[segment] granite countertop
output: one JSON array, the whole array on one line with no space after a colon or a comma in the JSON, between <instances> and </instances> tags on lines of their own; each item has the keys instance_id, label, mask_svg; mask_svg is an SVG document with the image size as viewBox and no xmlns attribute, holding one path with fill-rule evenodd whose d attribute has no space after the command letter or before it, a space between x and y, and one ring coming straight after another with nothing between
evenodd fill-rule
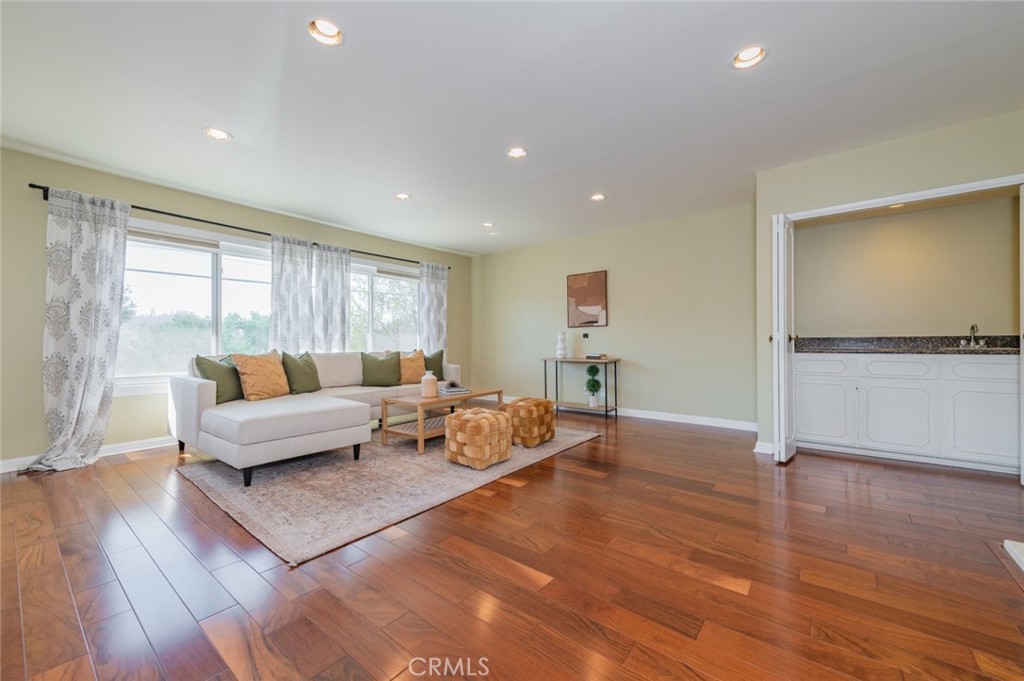
<instances>
[{"instance_id":1,"label":"granite countertop","mask_svg":"<svg viewBox=\"0 0 1024 681\"><path fill-rule=\"evenodd\" d=\"M986 354L1020 355L1020 339L1017 335L983 336L978 335L977 340L986 342L984 346L964 347L960 345L961 340L966 340L966 336L913 336L891 337L827 337L797 338L794 351L800 353L893 354Z\"/></svg>"}]
</instances>

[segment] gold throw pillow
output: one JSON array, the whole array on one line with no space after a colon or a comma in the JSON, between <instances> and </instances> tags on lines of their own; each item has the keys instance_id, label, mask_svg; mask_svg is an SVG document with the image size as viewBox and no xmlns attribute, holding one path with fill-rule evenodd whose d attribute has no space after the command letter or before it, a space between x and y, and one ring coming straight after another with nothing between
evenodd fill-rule
<instances>
[{"instance_id":1,"label":"gold throw pillow","mask_svg":"<svg viewBox=\"0 0 1024 681\"><path fill-rule=\"evenodd\" d=\"M400 357L401 384L414 384L420 382L426 370L423 350L417 350L407 356Z\"/></svg>"},{"instance_id":2,"label":"gold throw pillow","mask_svg":"<svg viewBox=\"0 0 1024 681\"><path fill-rule=\"evenodd\" d=\"M245 400L252 401L266 399L289 394L289 386L280 355L275 351L264 355L251 355L235 354L231 356L237 368Z\"/></svg>"}]
</instances>

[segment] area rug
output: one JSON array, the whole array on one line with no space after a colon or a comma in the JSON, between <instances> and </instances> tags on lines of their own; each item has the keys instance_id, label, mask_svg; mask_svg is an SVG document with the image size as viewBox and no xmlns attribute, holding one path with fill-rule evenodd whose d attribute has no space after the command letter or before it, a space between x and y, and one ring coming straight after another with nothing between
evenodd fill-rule
<instances>
[{"instance_id":1,"label":"area rug","mask_svg":"<svg viewBox=\"0 0 1024 681\"><path fill-rule=\"evenodd\" d=\"M351 447L256 468L251 487L243 487L241 472L216 460L183 465L176 470L190 481L269 549L293 566L415 515L567 449L599 436L595 433L559 428L554 439L532 449L515 446L509 460L479 471L445 460L443 437L429 440L424 455L417 455L415 440L391 440L387 446L380 445L379 432L375 431L371 442L362 445L360 460L352 460Z\"/></svg>"}]
</instances>

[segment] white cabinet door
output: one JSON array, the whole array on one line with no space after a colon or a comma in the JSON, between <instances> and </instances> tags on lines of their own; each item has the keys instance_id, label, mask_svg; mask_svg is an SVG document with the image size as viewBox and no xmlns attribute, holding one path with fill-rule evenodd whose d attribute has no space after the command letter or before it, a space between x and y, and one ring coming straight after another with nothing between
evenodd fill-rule
<instances>
[{"instance_id":1,"label":"white cabinet door","mask_svg":"<svg viewBox=\"0 0 1024 681\"><path fill-rule=\"evenodd\" d=\"M942 384L942 441L941 456L953 459L986 464L1014 467L1019 463L1019 405L1018 384L1009 382L985 382L949 381Z\"/></svg>"},{"instance_id":2,"label":"white cabinet door","mask_svg":"<svg viewBox=\"0 0 1024 681\"><path fill-rule=\"evenodd\" d=\"M869 379L861 378L858 382L858 446L883 450L938 455L940 431L939 424L939 382L932 380L881 379Z\"/></svg>"},{"instance_id":3,"label":"white cabinet door","mask_svg":"<svg viewBox=\"0 0 1024 681\"><path fill-rule=\"evenodd\" d=\"M797 375L795 379L796 439L801 442L840 444L853 446L857 444L857 419L856 378L804 375Z\"/></svg>"}]
</instances>

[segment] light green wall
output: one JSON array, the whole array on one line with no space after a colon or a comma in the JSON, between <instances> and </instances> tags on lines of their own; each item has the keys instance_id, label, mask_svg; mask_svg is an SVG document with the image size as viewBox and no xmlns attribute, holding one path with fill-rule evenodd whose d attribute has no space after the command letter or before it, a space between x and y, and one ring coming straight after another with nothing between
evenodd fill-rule
<instances>
[{"instance_id":1,"label":"light green wall","mask_svg":"<svg viewBox=\"0 0 1024 681\"><path fill-rule=\"evenodd\" d=\"M415 260L423 260L450 265L448 318L449 360L462 365L465 379L470 379L470 257L423 248L255 209L10 150L0 150L0 243L0 296L0 405L0 458L17 458L41 453L48 444L43 421L41 363L45 281L45 239L47 206L38 191L27 188L29 182L54 186L231 224ZM167 435L165 397L120 397L115 399L106 442L110 444ZM151 220L159 216L138 212L139 216ZM177 221L190 226L208 228L200 224Z\"/></svg>"},{"instance_id":2,"label":"light green wall","mask_svg":"<svg viewBox=\"0 0 1024 681\"><path fill-rule=\"evenodd\" d=\"M474 264L473 361L477 383L501 387L514 396L543 395L542 357L553 356L557 331L566 331L571 356L597 351L621 357L619 401L623 408L752 422L754 418L754 273L753 206L748 204L722 210L477 258ZM566 275L597 270L608 270L608 327L567 330ZM572 401L584 401L582 366L566 370L564 384Z\"/></svg>"},{"instance_id":3,"label":"light green wall","mask_svg":"<svg viewBox=\"0 0 1024 681\"><path fill-rule=\"evenodd\" d=\"M795 327L799 336L889 336L966 335L971 324L977 322L983 335L1017 334L1019 313L1018 237L1019 208L1017 198L1007 197L965 204L805 228L795 231Z\"/></svg>"},{"instance_id":4,"label":"light green wall","mask_svg":"<svg viewBox=\"0 0 1024 681\"><path fill-rule=\"evenodd\" d=\"M771 220L773 214L799 212L987 179L1024 173L1024 110L856 149L796 164L759 172L757 178L756 223L756 289L757 407L759 441L772 441L772 396L771 349L768 339L771 332Z\"/></svg>"}]
</instances>

